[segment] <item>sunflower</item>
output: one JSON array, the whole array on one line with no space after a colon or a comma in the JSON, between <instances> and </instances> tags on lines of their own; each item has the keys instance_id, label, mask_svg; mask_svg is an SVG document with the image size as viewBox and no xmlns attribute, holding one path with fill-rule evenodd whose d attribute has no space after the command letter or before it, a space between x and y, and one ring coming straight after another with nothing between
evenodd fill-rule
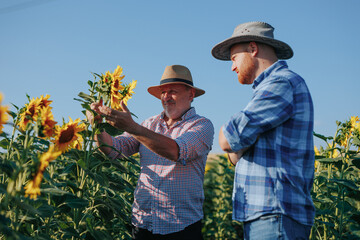
<instances>
[{"instance_id":1,"label":"sunflower","mask_svg":"<svg viewBox=\"0 0 360 240\"><path fill-rule=\"evenodd\" d=\"M42 131L41 133L43 137L48 138L52 137L55 133L55 126L57 123L54 119L53 115L51 111L51 107L50 106L46 106L48 107L45 107L40 110L41 122L41 127Z\"/></svg>"},{"instance_id":2,"label":"sunflower","mask_svg":"<svg viewBox=\"0 0 360 240\"><path fill-rule=\"evenodd\" d=\"M19 123L20 128L25 131L28 123L34 122L37 121L38 114L40 109L40 99L36 98L35 100L34 98L29 102L30 103L25 105L25 110L21 113L20 117L21 119Z\"/></svg>"},{"instance_id":3,"label":"sunflower","mask_svg":"<svg viewBox=\"0 0 360 240\"><path fill-rule=\"evenodd\" d=\"M61 127L57 125L56 128L56 133L54 142L55 144L56 149L62 152L65 152L72 148L74 148L77 143L77 140L81 138L82 139L80 134L78 133L85 130L85 124L83 123L80 124L80 119L76 119L74 122L70 117L70 121L69 122Z\"/></svg>"},{"instance_id":4,"label":"sunflower","mask_svg":"<svg viewBox=\"0 0 360 240\"><path fill-rule=\"evenodd\" d=\"M126 86L127 91L126 92L125 96L122 98L124 99L122 99L125 104L126 106L127 104L127 102L130 98L131 100L131 98L134 93L133 89L135 89L137 82L136 80L133 80L131 83Z\"/></svg>"},{"instance_id":5,"label":"sunflower","mask_svg":"<svg viewBox=\"0 0 360 240\"><path fill-rule=\"evenodd\" d=\"M120 68L119 64L116 69L114 71L112 75L113 77L113 79L119 79L121 81L125 76L121 74L123 74L123 70L121 66Z\"/></svg>"},{"instance_id":6,"label":"sunflower","mask_svg":"<svg viewBox=\"0 0 360 240\"><path fill-rule=\"evenodd\" d=\"M47 94L44 98L42 94L39 100L39 107L41 108L45 108L49 106L53 101L49 100L50 96L50 95Z\"/></svg>"},{"instance_id":7,"label":"sunflower","mask_svg":"<svg viewBox=\"0 0 360 240\"><path fill-rule=\"evenodd\" d=\"M8 107L6 106L2 106L1 104L3 97L1 93L0 94L0 133L2 133L3 125L4 124L8 121L8 115L7 110L8 112Z\"/></svg>"},{"instance_id":8,"label":"sunflower","mask_svg":"<svg viewBox=\"0 0 360 240\"><path fill-rule=\"evenodd\" d=\"M55 160L57 157L61 155L61 151L56 151L54 145L51 145L48 151L41 156L40 159L40 165L36 174L32 180L24 187L25 191L25 197L30 196L30 199L36 199L39 194L40 196L40 185L43 178L43 174L45 170L51 161Z\"/></svg>"},{"instance_id":9,"label":"sunflower","mask_svg":"<svg viewBox=\"0 0 360 240\"><path fill-rule=\"evenodd\" d=\"M351 134L356 130L354 129L358 129L359 125L359 118L358 116L354 116L350 118L350 134Z\"/></svg>"},{"instance_id":10,"label":"sunflower","mask_svg":"<svg viewBox=\"0 0 360 240\"><path fill-rule=\"evenodd\" d=\"M110 103L111 108L118 110L122 110L121 109L120 103L123 98L122 94L119 92L113 92L115 93L111 94Z\"/></svg>"},{"instance_id":11,"label":"sunflower","mask_svg":"<svg viewBox=\"0 0 360 240\"><path fill-rule=\"evenodd\" d=\"M76 149L81 150L83 145L84 140L82 136L81 137L80 133L78 138L74 143L73 147Z\"/></svg>"},{"instance_id":12,"label":"sunflower","mask_svg":"<svg viewBox=\"0 0 360 240\"><path fill-rule=\"evenodd\" d=\"M102 75L102 81L105 83L111 83L112 81L113 76L112 75L108 70L105 74L106 75Z\"/></svg>"}]
</instances>

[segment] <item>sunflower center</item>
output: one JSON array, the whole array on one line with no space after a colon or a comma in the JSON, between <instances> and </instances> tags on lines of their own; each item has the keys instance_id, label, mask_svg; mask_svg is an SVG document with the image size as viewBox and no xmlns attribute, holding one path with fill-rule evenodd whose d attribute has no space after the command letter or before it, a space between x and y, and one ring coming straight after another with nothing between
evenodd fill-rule
<instances>
[{"instance_id":1,"label":"sunflower center","mask_svg":"<svg viewBox=\"0 0 360 240\"><path fill-rule=\"evenodd\" d=\"M35 106L31 106L29 110L30 114L30 116L34 116L35 114L35 110L36 110Z\"/></svg>"},{"instance_id":2,"label":"sunflower center","mask_svg":"<svg viewBox=\"0 0 360 240\"><path fill-rule=\"evenodd\" d=\"M66 143L70 141L71 141L74 136L74 129L69 127L69 128L62 132L59 138L59 143Z\"/></svg>"}]
</instances>

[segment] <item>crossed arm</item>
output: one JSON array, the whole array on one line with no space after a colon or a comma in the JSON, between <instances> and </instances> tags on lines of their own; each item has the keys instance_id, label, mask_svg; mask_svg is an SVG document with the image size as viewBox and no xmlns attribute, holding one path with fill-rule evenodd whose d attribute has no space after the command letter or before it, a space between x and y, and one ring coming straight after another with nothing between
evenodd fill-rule
<instances>
[{"instance_id":1,"label":"crossed arm","mask_svg":"<svg viewBox=\"0 0 360 240\"><path fill-rule=\"evenodd\" d=\"M220 130L219 137L219 144L223 151L227 152L228 157L231 163L234 165L238 162L244 153L248 148L245 148L240 150L236 152L233 151L230 146L221 128Z\"/></svg>"}]
</instances>

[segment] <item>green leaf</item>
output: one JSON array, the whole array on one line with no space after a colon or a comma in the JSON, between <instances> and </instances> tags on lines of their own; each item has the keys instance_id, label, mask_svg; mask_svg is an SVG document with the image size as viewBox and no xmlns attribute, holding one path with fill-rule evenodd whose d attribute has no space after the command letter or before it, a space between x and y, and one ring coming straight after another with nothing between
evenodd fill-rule
<instances>
[{"instance_id":1,"label":"green leaf","mask_svg":"<svg viewBox=\"0 0 360 240\"><path fill-rule=\"evenodd\" d=\"M105 177L105 175L95 173L91 172L88 172L89 177L90 177L102 186L108 186L108 181Z\"/></svg>"},{"instance_id":2,"label":"green leaf","mask_svg":"<svg viewBox=\"0 0 360 240\"><path fill-rule=\"evenodd\" d=\"M81 100L83 99L73 98L74 100L84 103L89 103L89 101Z\"/></svg>"},{"instance_id":3,"label":"green leaf","mask_svg":"<svg viewBox=\"0 0 360 240\"><path fill-rule=\"evenodd\" d=\"M333 137L326 137L320 134L318 134L314 132L313 133L314 136L319 138L325 141L326 143L328 139L329 140L333 139Z\"/></svg>"},{"instance_id":4,"label":"green leaf","mask_svg":"<svg viewBox=\"0 0 360 240\"><path fill-rule=\"evenodd\" d=\"M329 179L329 181L334 182L338 184L346 187L352 189L350 190L359 191L359 187L357 187L357 186L353 181L345 179Z\"/></svg>"},{"instance_id":5,"label":"green leaf","mask_svg":"<svg viewBox=\"0 0 360 240\"><path fill-rule=\"evenodd\" d=\"M82 92L81 92L77 95L80 97L90 102L94 102L97 100L95 98L89 95Z\"/></svg>"},{"instance_id":6,"label":"green leaf","mask_svg":"<svg viewBox=\"0 0 360 240\"><path fill-rule=\"evenodd\" d=\"M9 145L9 140L5 138L6 139L2 139L0 142L0 147L4 149L8 149L7 148Z\"/></svg>"},{"instance_id":7,"label":"green leaf","mask_svg":"<svg viewBox=\"0 0 360 240\"><path fill-rule=\"evenodd\" d=\"M10 116L14 119L18 116L17 115L15 112L8 110L10 111L7 111ZM14 104L13 106L17 108Z\"/></svg>"},{"instance_id":8,"label":"green leaf","mask_svg":"<svg viewBox=\"0 0 360 240\"><path fill-rule=\"evenodd\" d=\"M89 203L87 200L83 199L80 198L74 195L68 194L66 197L65 202L69 207L74 208L80 208L87 207Z\"/></svg>"},{"instance_id":9,"label":"green leaf","mask_svg":"<svg viewBox=\"0 0 360 240\"><path fill-rule=\"evenodd\" d=\"M88 80L87 84L91 87L93 87L93 83L94 84L91 80Z\"/></svg>"},{"instance_id":10,"label":"green leaf","mask_svg":"<svg viewBox=\"0 0 360 240\"><path fill-rule=\"evenodd\" d=\"M91 73L95 76L93 77L96 78L96 76L100 78L100 80L102 76L96 73Z\"/></svg>"},{"instance_id":11,"label":"green leaf","mask_svg":"<svg viewBox=\"0 0 360 240\"><path fill-rule=\"evenodd\" d=\"M41 192L45 194L49 194L58 196L62 196L68 194L68 192L57 188L45 188L41 189Z\"/></svg>"},{"instance_id":12,"label":"green leaf","mask_svg":"<svg viewBox=\"0 0 360 240\"><path fill-rule=\"evenodd\" d=\"M117 136L122 134L123 132L123 131L118 129L114 127L108 123L100 123L96 126L100 129L100 131L104 130L109 134L112 136Z\"/></svg>"},{"instance_id":13,"label":"green leaf","mask_svg":"<svg viewBox=\"0 0 360 240\"><path fill-rule=\"evenodd\" d=\"M318 159L316 160L322 163L333 163L337 162L342 161L342 157L339 157L335 158L324 158Z\"/></svg>"},{"instance_id":14,"label":"green leaf","mask_svg":"<svg viewBox=\"0 0 360 240\"><path fill-rule=\"evenodd\" d=\"M37 209L39 211L39 215L42 217L51 217L53 214L55 210L53 207L43 202L41 206Z\"/></svg>"},{"instance_id":15,"label":"green leaf","mask_svg":"<svg viewBox=\"0 0 360 240\"><path fill-rule=\"evenodd\" d=\"M76 237L77 239L81 239L81 237L77 231L77 230L71 227L69 227L63 230L66 233L63 236L64 239L69 239L73 237Z\"/></svg>"},{"instance_id":16,"label":"green leaf","mask_svg":"<svg viewBox=\"0 0 360 240\"><path fill-rule=\"evenodd\" d=\"M355 146L360 146L360 140L357 136L353 136L353 139L352 144L357 145Z\"/></svg>"}]
</instances>

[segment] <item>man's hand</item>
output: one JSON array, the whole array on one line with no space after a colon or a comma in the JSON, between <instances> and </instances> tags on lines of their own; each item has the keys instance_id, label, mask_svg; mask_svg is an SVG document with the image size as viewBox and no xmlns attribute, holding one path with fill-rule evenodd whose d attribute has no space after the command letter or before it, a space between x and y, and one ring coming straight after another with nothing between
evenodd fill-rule
<instances>
[{"instance_id":1,"label":"man's hand","mask_svg":"<svg viewBox=\"0 0 360 240\"><path fill-rule=\"evenodd\" d=\"M219 144L223 151L227 152L228 157L231 163L234 165L239 161L242 156L249 148L249 147L242 149L236 152L233 151L230 146L224 134L223 133L222 128L220 129L219 138Z\"/></svg>"},{"instance_id":2,"label":"man's hand","mask_svg":"<svg viewBox=\"0 0 360 240\"><path fill-rule=\"evenodd\" d=\"M129 110L122 100L120 104L122 111L119 111L115 110L103 105L99 106L97 110L93 110L98 111L101 116L105 117L105 120L111 125L119 129L127 132L131 134L137 133L136 132L136 128L137 130L138 125L132 118L131 114Z\"/></svg>"},{"instance_id":3,"label":"man's hand","mask_svg":"<svg viewBox=\"0 0 360 240\"><path fill-rule=\"evenodd\" d=\"M94 114L91 112L87 110L86 111L86 115L87 119L91 125L92 127L94 124L95 123L101 123L102 121L102 117L100 115L96 115L94 118ZM103 101L101 98L100 101L96 103L92 103L90 106L91 109L95 111L95 112L99 114L99 107L103 105Z\"/></svg>"},{"instance_id":4,"label":"man's hand","mask_svg":"<svg viewBox=\"0 0 360 240\"><path fill-rule=\"evenodd\" d=\"M239 161L243 154L248 148L246 148L237 152L229 152L227 153L229 161L235 166L238 161Z\"/></svg>"}]
</instances>

